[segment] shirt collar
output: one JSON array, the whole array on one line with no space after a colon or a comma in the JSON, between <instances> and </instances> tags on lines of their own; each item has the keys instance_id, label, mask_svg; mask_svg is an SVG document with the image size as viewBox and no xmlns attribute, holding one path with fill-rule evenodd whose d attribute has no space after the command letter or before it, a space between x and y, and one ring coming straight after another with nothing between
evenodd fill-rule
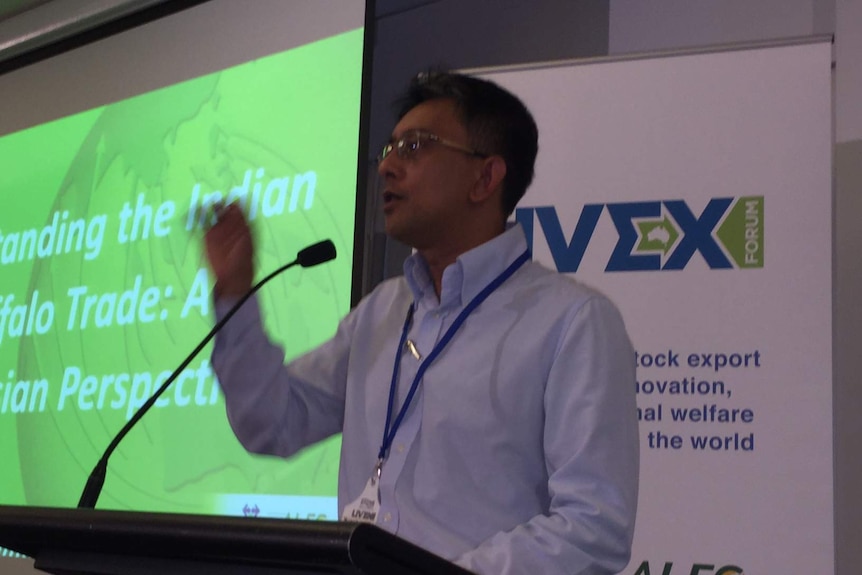
<instances>
[{"instance_id":1,"label":"shirt collar","mask_svg":"<svg viewBox=\"0 0 862 575\"><path fill-rule=\"evenodd\" d=\"M443 274L439 308L459 307L469 302L528 248L525 235L519 223L509 223L505 232L479 246L460 255L455 262L446 268ZM404 261L404 276L413 294L416 305L429 298L436 303L436 295L427 264L418 253L414 253Z\"/></svg>"}]
</instances>

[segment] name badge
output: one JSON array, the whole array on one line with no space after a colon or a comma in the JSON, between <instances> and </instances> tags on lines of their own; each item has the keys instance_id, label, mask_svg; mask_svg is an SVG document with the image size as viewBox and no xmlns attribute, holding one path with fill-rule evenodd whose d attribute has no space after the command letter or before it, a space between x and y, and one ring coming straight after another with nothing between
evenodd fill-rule
<instances>
[{"instance_id":1,"label":"name badge","mask_svg":"<svg viewBox=\"0 0 862 575\"><path fill-rule=\"evenodd\" d=\"M376 472L368 481L361 495L355 500L346 506L341 518L342 521L369 523L374 524L379 513L380 506L378 480Z\"/></svg>"}]
</instances>

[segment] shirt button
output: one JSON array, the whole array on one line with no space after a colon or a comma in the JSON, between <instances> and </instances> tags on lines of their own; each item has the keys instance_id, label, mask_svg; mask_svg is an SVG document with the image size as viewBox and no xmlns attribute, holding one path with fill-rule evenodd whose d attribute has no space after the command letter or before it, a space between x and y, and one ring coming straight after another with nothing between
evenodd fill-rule
<instances>
[{"instance_id":1,"label":"shirt button","mask_svg":"<svg viewBox=\"0 0 862 575\"><path fill-rule=\"evenodd\" d=\"M397 450L400 454L401 453L403 452L405 448L404 444L398 444L397 446Z\"/></svg>"},{"instance_id":2,"label":"shirt button","mask_svg":"<svg viewBox=\"0 0 862 575\"><path fill-rule=\"evenodd\" d=\"M392 518L391 513L386 513L384 516L384 522L388 522L391 521Z\"/></svg>"}]
</instances>

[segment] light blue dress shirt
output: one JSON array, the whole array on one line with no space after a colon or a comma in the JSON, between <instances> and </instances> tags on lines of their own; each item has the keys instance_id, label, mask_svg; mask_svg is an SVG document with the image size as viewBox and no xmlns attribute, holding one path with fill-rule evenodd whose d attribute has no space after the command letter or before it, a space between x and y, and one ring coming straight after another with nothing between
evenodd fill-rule
<instances>
[{"instance_id":1,"label":"light blue dress shirt","mask_svg":"<svg viewBox=\"0 0 862 575\"><path fill-rule=\"evenodd\" d=\"M639 450L635 397L635 357L620 314L607 298L537 263L528 262L475 309L426 373L395 437L380 479L378 526L473 571L490 574L598 574L619 572L628 562L636 512ZM267 341L255 301L243 307L216 339L212 362L226 397L229 420L239 440L249 451L286 456L335 433L343 432L338 498L339 510L359 496L374 469L383 435L393 365L408 307L414 301L416 308L408 337L424 360L466 304L526 250L526 239L517 224L498 237L460 256L444 273L439 302L424 260L416 253L404 263L405 276L383 282L340 322L333 339L284 366L284 351ZM401 350L395 407L397 413L421 363L408 348ZM217 313L224 313L231 302L217 302Z\"/></svg>"}]
</instances>

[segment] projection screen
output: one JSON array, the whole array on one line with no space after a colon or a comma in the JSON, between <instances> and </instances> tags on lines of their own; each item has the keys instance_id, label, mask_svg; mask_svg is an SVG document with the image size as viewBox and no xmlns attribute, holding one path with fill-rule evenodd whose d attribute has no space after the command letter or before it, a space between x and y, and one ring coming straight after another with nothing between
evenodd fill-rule
<instances>
[{"instance_id":1,"label":"projection screen","mask_svg":"<svg viewBox=\"0 0 862 575\"><path fill-rule=\"evenodd\" d=\"M361 267L357 247L364 215L356 184L365 181L361 127L367 10L365 1L272 0L249 3L211 0L0 75L0 386L0 504L74 507L88 474L113 436L213 326L212 281L201 247L214 201L239 201L252 221L260 278L293 259L301 248L328 237L337 246L337 260L315 268L290 270L266 286L259 295L268 331L291 358L329 337L358 294L351 292ZM336 480L340 438L332 438L287 461L251 456L237 443L229 427L207 347L184 371L113 455L98 508L336 520Z\"/></svg>"}]
</instances>

